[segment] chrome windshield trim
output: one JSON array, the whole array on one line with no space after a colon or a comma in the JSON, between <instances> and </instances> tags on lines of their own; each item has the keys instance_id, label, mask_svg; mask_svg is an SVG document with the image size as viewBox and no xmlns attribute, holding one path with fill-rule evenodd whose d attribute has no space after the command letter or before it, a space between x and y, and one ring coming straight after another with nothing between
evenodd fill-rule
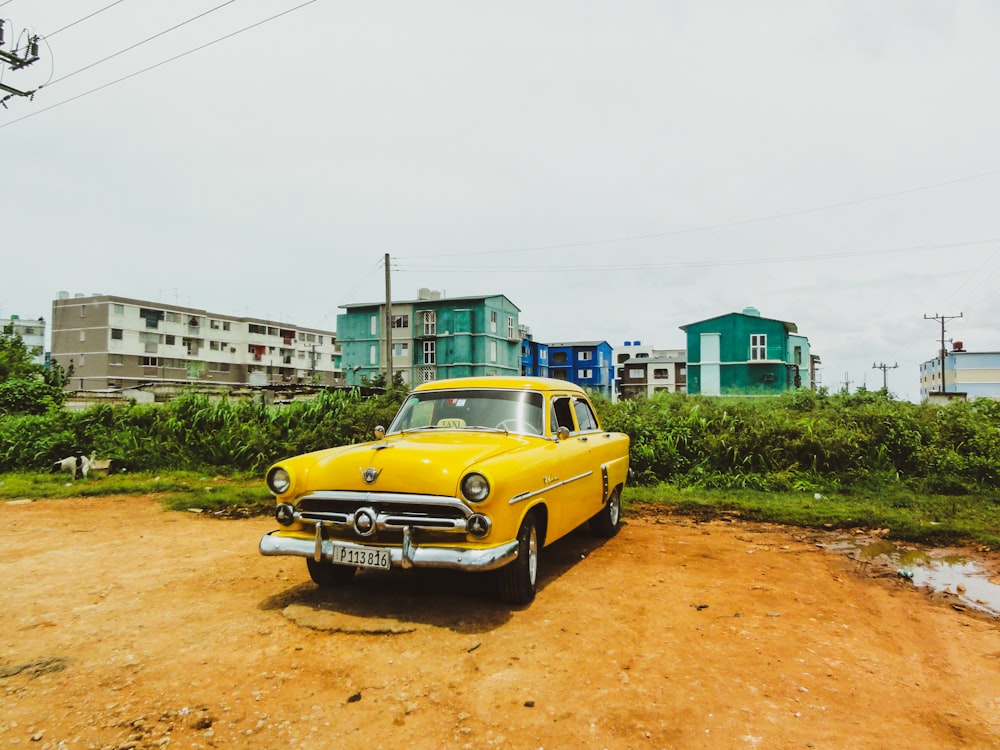
<instances>
[{"instance_id":1,"label":"chrome windshield trim","mask_svg":"<svg viewBox=\"0 0 1000 750\"><path fill-rule=\"evenodd\" d=\"M592 475L594 471L588 471L579 475L563 480L552 483L541 489L521 494L514 497L508 501L509 505L514 505L542 494L551 490L574 482L585 478Z\"/></svg>"}]
</instances>

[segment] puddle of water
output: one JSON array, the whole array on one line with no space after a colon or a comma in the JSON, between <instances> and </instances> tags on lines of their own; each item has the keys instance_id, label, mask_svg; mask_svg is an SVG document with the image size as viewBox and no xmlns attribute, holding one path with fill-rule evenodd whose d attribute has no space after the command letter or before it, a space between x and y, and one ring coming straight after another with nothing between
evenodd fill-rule
<instances>
[{"instance_id":1,"label":"puddle of water","mask_svg":"<svg viewBox=\"0 0 1000 750\"><path fill-rule=\"evenodd\" d=\"M952 554L901 547L890 541L884 540L875 541L843 540L834 547L844 551L853 551L857 559L873 562L883 558L887 565L905 573L916 586L928 588L935 592L945 592L955 595L962 605L1000 618L1000 585L990 582L988 573L980 563L964 555Z\"/></svg>"}]
</instances>

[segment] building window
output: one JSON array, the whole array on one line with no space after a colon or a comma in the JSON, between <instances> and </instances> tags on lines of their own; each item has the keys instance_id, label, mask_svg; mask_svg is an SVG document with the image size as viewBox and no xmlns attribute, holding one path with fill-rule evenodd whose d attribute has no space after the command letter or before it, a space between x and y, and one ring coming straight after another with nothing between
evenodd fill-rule
<instances>
[{"instance_id":1,"label":"building window","mask_svg":"<svg viewBox=\"0 0 1000 750\"><path fill-rule=\"evenodd\" d=\"M516 339L517 337L515 334L515 320L513 316L508 316L507 321L507 328L508 332L507 335L508 339Z\"/></svg>"},{"instance_id":2,"label":"building window","mask_svg":"<svg viewBox=\"0 0 1000 750\"><path fill-rule=\"evenodd\" d=\"M752 334L750 344L750 361L767 360L767 338L765 334Z\"/></svg>"},{"instance_id":3,"label":"building window","mask_svg":"<svg viewBox=\"0 0 1000 750\"><path fill-rule=\"evenodd\" d=\"M436 311L424 311L423 316L423 331L424 335L436 335Z\"/></svg>"},{"instance_id":4,"label":"building window","mask_svg":"<svg viewBox=\"0 0 1000 750\"><path fill-rule=\"evenodd\" d=\"M565 364L567 361L567 353L563 351L554 352L552 360L554 364Z\"/></svg>"},{"instance_id":5,"label":"building window","mask_svg":"<svg viewBox=\"0 0 1000 750\"><path fill-rule=\"evenodd\" d=\"M490 311L490 333L497 333L497 320L498 316L496 311Z\"/></svg>"},{"instance_id":6,"label":"building window","mask_svg":"<svg viewBox=\"0 0 1000 750\"><path fill-rule=\"evenodd\" d=\"M409 328L409 315L392 315L392 328L395 329L399 328L400 329Z\"/></svg>"},{"instance_id":7,"label":"building window","mask_svg":"<svg viewBox=\"0 0 1000 750\"><path fill-rule=\"evenodd\" d=\"M583 380L593 379L593 370L588 368L586 369L578 369L578 379Z\"/></svg>"},{"instance_id":8,"label":"building window","mask_svg":"<svg viewBox=\"0 0 1000 750\"><path fill-rule=\"evenodd\" d=\"M83 330L81 330L79 336L79 341L83 343L86 339L86 332Z\"/></svg>"},{"instance_id":9,"label":"building window","mask_svg":"<svg viewBox=\"0 0 1000 750\"><path fill-rule=\"evenodd\" d=\"M112 328L110 334L110 338L113 340L123 340L123 330L121 329Z\"/></svg>"},{"instance_id":10,"label":"building window","mask_svg":"<svg viewBox=\"0 0 1000 750\"><path fill-rule=\"evenodd\" d=\"M628 368L628 377L631 379L643 379L645 375L645 370L642 368Z\"/></svg>"},{"instance_id":11,"label":"building window","mask_svg":"<svg viewBox=\"0 0 1000 750\"><path fill-rule=\"evenodd\" d=\"M108 359L109 365L120 366L124 365L124 360L122 354L110 354Z\"/></svg>"},{"instance_id":12,"label":"building window","mask_svg":"<svg viewBox=\"0 0 1000 750\"><path fill-rule=\"evenodd\" d=\"M423 364L428 365L436 364L436 342L432 340L423 342Z\"/></svg>"},{"instance_id":13,"label":"building window","mask_svg":"<svg viewBox=\"0 0 1000 750\"><path fill-rule=\"evenodd\" d=\"M496 362L498 358L498 341L490 341L490 362Z\"/></svg>"},{"instance_id":14,"label":"building window","mask_svg":"<svg viewBox=\"0 0 1000 750\"><path fill-rule=\"evenodd\" d=\"M214 319L210 319L209 323L211 329L215 329L216 330L220 329L220 321Z\"/></svg>"},{"instance_id":15,"label":"building window","mask_svg":"<svg viewBox=\"0 0 1000 750\"><path fill-rule=\"evenodd\" d=\"M373 365L377 363L377 347L374 343L369 346L369 364Z\"/></svg>"},{"instance_id":16,"label":"building window","mask_svg":"<svg viewBox=\"0 0 1000 750\"><path fill-rule=\"evenodd\" d=\"M393 357L400 357L408 355L408 343L393 343Z\"/></svg>"},{"instance_id":17,"label":"building window","mask_svg":"<svg viewBox=\"0 0 1000 750\"><path fill-rule=\"evenodd\" d=\"M654 379L669 380L670 376L670 372L669 368L655 368L654 371Z\"/></svg>"},{"instance_id":18,"label":"building window","mask_svg":"<svg viewBox=\"0 0 1000 750\"><path fill-rule=\"evenodd\" d=\"M579 353L579 361L583 362L586 361L592 361L593 357L593 352L589 351L583 351Z\"/></svg>"},{"instance_id":19,"label":"building window","mask_svg":"<svg viewBox=\"0 0 1000 750\"><path fill-rule=\"evenodd\" d=\"M373 336L377 335L378 330L377 325L377 316L373 314L370 318L370 335Z\"/></svg>"},{"instance_id":20,"label":"building window","mask_svg":"<svg viewBox=\"0 0 1000 750\"><path fill-rule=\"evenodd\" d=\"M148 357L144 356L139 358L141 366L146 367L155 367L159 366L159 361L157 357Z\"/></svg>"},{"instance_id":21,"label":"building window","mask_svg":"<svg viewBox=\"0 0 1000 750\"><path fill-rule=\"evenodd\" d=\"M112 303L111 310L112 314L120 315L124 314L124 305L121 303Z\"/></svg>"}]
</instances>

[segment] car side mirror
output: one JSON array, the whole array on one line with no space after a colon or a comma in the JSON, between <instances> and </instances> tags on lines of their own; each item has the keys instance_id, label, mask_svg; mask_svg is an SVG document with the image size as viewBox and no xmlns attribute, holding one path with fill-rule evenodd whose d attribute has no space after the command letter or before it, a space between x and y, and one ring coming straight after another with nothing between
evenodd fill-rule
<instances>
[{"instance_id":1,"label":"car side mirror","mask_svg":"<svg viewBox=\"0 0 1000 750\"><path fill-rule=\"evenodd\" d=\"M569 437L570 433L569 429L564 426L560 426L557 431L557 437L559 441L564 441Z\"/></svg>"},{"instance_id":2,"label":"car side mirror","mask_svg":"<svg viewBox=\"0 0 1000 750\"><path fill-rule=\"evenodd\" d=\"M374 434L376 439L381 439L385 437L385 429L383 425L379 425L374 428Z\"/></svg>"}]
</instances>

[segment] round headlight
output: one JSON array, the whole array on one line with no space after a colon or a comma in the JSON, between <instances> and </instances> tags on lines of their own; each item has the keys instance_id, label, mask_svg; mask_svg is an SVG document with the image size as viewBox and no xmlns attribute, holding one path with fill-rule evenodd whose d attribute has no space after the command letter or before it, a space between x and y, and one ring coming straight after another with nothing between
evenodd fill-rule
<instances>
[{"instance_id":1,"label":"round headlight","mask_svg":"<svg viewBox=\"0 0 1000 750\"><path fill-rule=\"evenodd\" d=\"M291 479L289 474L284 468L276 467L271 470L267 476L267 484L271 492L277 495L283 494L288 491L291 485Z\"/></svg>"},{"instance_id":2,"label":"round headlight","mask_svg":"<svg viewBox=\"0 0 1000 750\"><path fill-rule=\"evenodd\" d=\"M463 478L461 484L461 491L464 498L470 502L476 503L481 502L486 499L490 491L490 486L488 481L482 474L476 473L470 473Z\"/></svg>"}]
</instances>

